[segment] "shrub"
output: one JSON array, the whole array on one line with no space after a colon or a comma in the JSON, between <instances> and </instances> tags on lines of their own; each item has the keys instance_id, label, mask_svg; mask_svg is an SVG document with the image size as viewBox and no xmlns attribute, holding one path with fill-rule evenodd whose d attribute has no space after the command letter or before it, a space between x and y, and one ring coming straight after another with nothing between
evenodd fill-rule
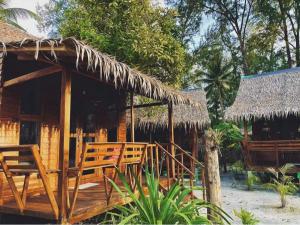
<instances>
[{"instance_id":1,"label":"shrub","mask_svg":"<svg viewBox=\"0 0 300 225\"><path fill-rule=\"evenodd\" d=\"M235 210L234 209L234 214L239 218L240 218L243 225L255 225L259 223L259 220L256 218L255 218L254 214L242 208L241 208L239 212Z\"/></svg>"}]
</instances>

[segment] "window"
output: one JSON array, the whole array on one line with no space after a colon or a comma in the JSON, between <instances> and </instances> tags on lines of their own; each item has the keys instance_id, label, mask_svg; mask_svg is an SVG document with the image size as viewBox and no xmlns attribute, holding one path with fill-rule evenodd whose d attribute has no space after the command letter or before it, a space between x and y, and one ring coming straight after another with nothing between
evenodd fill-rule
<instances>
[{"instance_id":1,"label":"window","mask_svg":"<svg viewBox=\"0 0 300 225\"><path fill-rule=\"evenodd\" d=\"M31 121L21 121L20 126L20 143L21 145L26 144L39 144L40 129L39 128L39 122Z\"/></svg>"},{"instance_id":2,"label":"window","mask_svg":"<svg viewBox=\"0 0 300 225\"><path fill-rule=\"evenodd\" d=\"M37 82L36 81L34 82L29 83L31 84L26 84L23 88L21 99L20 113L22 114L29 115L39 115L41 114L41 110L40 91L39 86Z\"/></svg>"},{"instance_id":3,"label":"window","mask_svg":"<svg viewBox=\"0 0 300 225\"><path fill-rule=\"evenodd\" d=\"M20 125L20 143L21 145L26 144L41 144L39 143L40 135L40 123L37 117L35 116L39 116L41 113L40 90L38 81L33 81L28 83L27 83L22 86L22 90L20 108L20 116L21 120ZM29 115L30 119L22 117L22 115L26 115L26 117Z\"/></svg>"}]
</instances>

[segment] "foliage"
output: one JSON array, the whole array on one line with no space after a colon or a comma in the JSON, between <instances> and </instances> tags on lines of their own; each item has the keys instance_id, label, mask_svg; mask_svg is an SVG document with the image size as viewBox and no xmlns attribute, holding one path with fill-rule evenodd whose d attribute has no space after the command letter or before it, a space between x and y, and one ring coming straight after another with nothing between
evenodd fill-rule
<instances>
[{"instance_id":1,"label":"foliage","mask_svg":"<svg viewBox=\"0 0 300 225\"><path fill-rule=\"evenodd\" d=\"M120 213L115 213L109 212L108 215L112 218L107 223L122 224L213 224L202 212L202 209L210 208L220 216L227 223L229 223L229 216L221 209L211 204L199 199L194 199L187 201L186 200L191 193L191 189L183 188L177 183L173 184L169 191L165 194L159 191L159 182L155 178L153 173L150 174L146 169L146 182L149 193L146 195L137 178L134 179L137 181L137 188L139 197L133 193L123 174L119 173L119 176L125 187L127 193L132 200L134 204L129 204L129 207L121 206L116 206ZM112 183L114 187L121 195L125 195L113 181Z\"/></svg>"},{"instance_id":2,"label":"foliage","mask_svg":"<svg viewBox=\"0 0 300 225\"><path fill-rule=\"evenodd\" d=\"M259 177L256 175L251 171L247 171L247 176L245 182L246 185L248 190L251 191L249 190L253 190L253 185L259 183L260 181Z\"/></svg>"},{"instance_id":3,"label":"foliage","mask_svg":"<svg viewBox=\"0 0 300 225\"><path fill-rule=\"evenodd\" d=\"M238 174L243 172L244 170L244 165L242 161L240 160L237 161L231 165L231 171L232 169L233 173L237 173Z\"/></svg>"},{"instance_id":4,"label":"foliage","mask_svg":"<svg viewBox=\"0 0 300 225\"><path fill-rule=\"evenodd\" d=\"M222 122L215 126L215 129L219 131L222 135L221 142L220 141L221 159L221 163L223 164L224 168L224 172L227 172L227 163L231 161L230 160L232 157L235 161L238 155L240 155L240 151L237 151L241 148L240 144L241 140L242 142L243 136L241 133L239 128L235 125L232 123Z\"/></svg>"},{"instance_id":5,"label":"foliage","mask_svg":"<svg viewBox=\"0 0 300 225\"><path fill-rule=\"evenodd\" d=\"M234 210L234 214L239 218L240 218L243 225L255 225L259 223L259 220L256 218L255 218L254 214L242 208L241 207L240 211L238 211Z\"/></svg>"},{"instance_id":6,"label":"foliage","mask_svg":"<svg viewBox=\"0 0 300 225\"><path fill-rule=\"evenodd\" d=\"M242 135L240 130L235 124L227 122L221 122L223 123L219 123L215 128L217 130L221 132L222 134L221 146L225 149L238 150L240 149L240 143L243 139L243 135Z\"/></svg>"},{"instance_id":7,"label":"foliage","mask_svg":"<svg viewBox=\"0 0 300 225\"><path fill-rule=\"evenodd\" d=\"M46 7L40 12L44 13L44 27L49 27L50 24L58 26L58 31L63 37L72 36L85 41L96 48L111 55L115 56L119 61L123 61L132 66L146 73L154 75L164 82L175 85L180 86L181 77L187 70L186 62L187 54L184 46L177 36L177 31L178 27L176 23L177 12L172 9L152 6L150 0L141 1L137 0L114 0L110 1L100 0L93 1L87 0L52 0Z\"/></svg>"},{"instance_id":8,"label":"foliage","mask_svg":"<svg viewBox=\"0 0 300 225\"><path fill-rule=\"evenodd\" d=\"M298 187L293 183L293 177L291 176L286 175L289 170L294 166L287 164L278 169L278 173L275 169L269 167L268 171L272 173L274 176L271 181L270 183L265 184L265 187L269 189L273 190L279 194L280 196L281 203L281 207L284 208L285 207L287 202L286 197L288 195L294 194L294 193L298 191Z\"/></svg>"},{"instance_id":9,"label":"foliage","mask_svg":"<svg viewBox=\"0 0 300 225\"><path fill-rule=\"evenodd\" d=\"M29 10L22 8L14 8L8 7L9 0L0 0L0 20L2 20L6 22L23 30L25 30L19 25L18 25L17 21L18 17L20 19L28 18L39 19L39 18L36 14Z\"/></svg>"}]
</instances>

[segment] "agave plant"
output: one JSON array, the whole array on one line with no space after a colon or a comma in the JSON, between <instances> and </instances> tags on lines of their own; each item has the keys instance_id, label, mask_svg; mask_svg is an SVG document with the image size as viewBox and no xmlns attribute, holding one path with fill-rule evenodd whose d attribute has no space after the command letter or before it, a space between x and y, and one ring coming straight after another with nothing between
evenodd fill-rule
<instances>
[{"instance_id":1,"label":"agave plant","mask_svg":"<svg viewBox=\"0 0 300 225\"><path fill-rule=\"evenodd\" d=\"M238 211L234 210L234 214L240 219L243 225L255 225L259 223L259 220L256 218L255 218L254 214L242 208L241 207L240 211Z\"/></svg>"},{"instance_id":2,"label":"agave plant","mask_svg":"<svg viewBox=\"0 0 300 225\"><path fill-rule=\"evenodd\" d=\"M117 206L118 213L112 212L107 213L108 218L111 218L106 221L111 224L213 224L213 222L207 218L206 213L205 213L208 208L215 211L218 216L216 220L220 218L228 224L229 224L230 216L223 211L222 209L204 201L199 199L190 199L191 189L187 188L183 188L177 183L173 184L169 191L166 193L160 192L159 187L159 182L155 179L154 175L146 170L147 195L144 191L139 182L137 182L137 190L138 194L133 193L123 174L119 173L120 180L123 182L127 193L123 193L115 183L111 181L114 188L124 197L127 195L132 199L132 202L126 206Z\"/></svg>"},{"instance_id":3,"label":"agave plant","mask_svg":"<svg viewBox=\"0 0 300 225\"><path fill-rule=\"evenodd\" d=\"M278 173L275 169L271 168L267 170L273 174L275 178L272 178L270 183L265 184L265 187L272 190L276 191L280 196L281 203L281 207L283 208L285 207L287 203L286 196L289 195L293 194L298 191L298 187L293 183L293 177L291 176L286 175L288 171L292 168L292 165L288 164L285 165L278 169Z\"/></svg>"}]
</instances>

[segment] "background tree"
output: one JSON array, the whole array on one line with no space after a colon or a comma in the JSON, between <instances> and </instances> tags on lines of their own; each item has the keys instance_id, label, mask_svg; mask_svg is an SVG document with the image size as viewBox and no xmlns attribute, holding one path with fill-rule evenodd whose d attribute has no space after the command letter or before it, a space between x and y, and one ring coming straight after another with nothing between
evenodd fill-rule
<instances>
[{"instance_id":1,"label":"background tree","mask_svg":"<svg viewBox=\"0 0 300 225\"><path fill-rule=\"evenodd\" d=\"M184 45L178 36L179 31L176 22L176 11L172 9L152 6L150 0L141 1L137 0L114 0L110 1L100 0L93 1L85 0L72 0L66 1L58 0L52 1L39 12L46 14L43 24L45 26L53 25L52 17L57 25L58 32L64 37L73 36L86 42L102 51L115 56L119 61L123 61L140 70L153 75L164 82L177 86L181 85L181 78L187 70L186 61L187 56Z\"/></svg>"},{"instance_id":2,"label":"background tree","mask_svg":"<svg viewBox=\"0 0 300 225\"><path fill-rule=\"evenodd\" d=\"M14 8L8 7L9 1L10 0L0 0L0 20L4 21L12 25L24 30L20 25L18 25L17 21L18 17L19 19L30 18L38 19L38 17L36 14L29 10L22 8Z\"/></svg>"},{"instance_id":3,"label":"background tree","mask_svg":"<svg viewBox=\"0 0 300 225\"><path fill-rule=\"evenodd\" d=\"M232 41L234 41L238 44L238 48L240 52L242 62L243 73L247 75L250 74L249 63L248 64L246 43L247 41L249 26L253 17L253 0L233 0L229 1L225 0L207 0L205 4L205 8L207 9L207 13L212 14L215 18L215 19L219 26L226 25L234 35Z\"/></svg>"},{"instance_id":4,"label":"background tree","mask_svg":"<svg viewBox=\"0 0 300 225\"><path fill-rule=\"evenodd\" d=\"M233 93L235 88L237 90L238 77L236 76L234 67L231 63L223 54L223 50L219 45L213 46L207 45L209 46L203 45L200 51L201 53L198 58L197 64L197 68L194 73L194 83L199 86L204 88L208 102L208 108L212 122L212 125L219 123L223 118L225 108L232 103L233 99L231 93Z\"/></svg>"}]
</instances>

